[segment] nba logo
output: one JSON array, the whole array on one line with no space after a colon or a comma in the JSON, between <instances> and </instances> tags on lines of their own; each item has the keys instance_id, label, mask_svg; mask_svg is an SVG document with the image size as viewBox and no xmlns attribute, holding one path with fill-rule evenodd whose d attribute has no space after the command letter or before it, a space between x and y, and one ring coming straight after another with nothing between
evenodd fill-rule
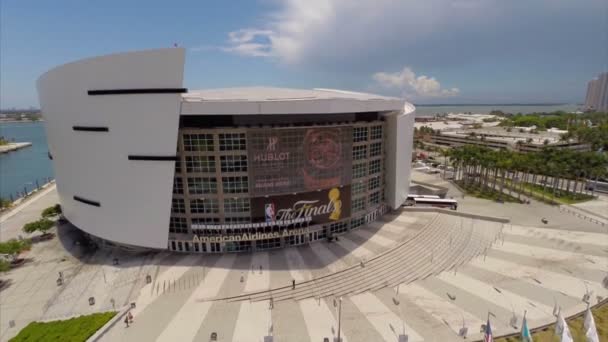
<instances>
[{"instance_id":1,"label":"nba logo","mask_svg":"<svg viewBox=\"0 0 608 342\"><path fill-rule=\"evenodd\" d=\"M276 210L275 212L275 207L274 203L269 203L265 204L265 218L266 222L274 222L275 220Z\"/></svg>"}]
</instances>

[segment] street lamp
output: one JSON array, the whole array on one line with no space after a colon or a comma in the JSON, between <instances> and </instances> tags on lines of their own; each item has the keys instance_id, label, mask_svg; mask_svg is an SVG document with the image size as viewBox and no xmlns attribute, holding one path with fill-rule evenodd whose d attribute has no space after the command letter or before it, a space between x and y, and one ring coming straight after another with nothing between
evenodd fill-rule
<instances>
[{"instance_id":1,"label":"street lamp","mask_svg":"<svg viewBox=\"0 0 608 342\"><path fill-rule=\"evenodd\" d=\"M264 342L273 342L273 330L274 332L273 326L272 315L272 311L274 307L274 302L273 297L270 297L269 302L269 322L268 335L264 336L263 339Z\"/></svg>"},{"instance_id":2,"label":"street lamp","mask_svg":"<svg viewBox=\"0 0 608 342\"><path fill-rule=\"evenodd\" d=\"M338 342L342 342L341 335L341 311L342 301L342 297L340 297L339 300L339 304L338 321Z\"/></svg>"},{"instance_id":3,"label":"street lamp","mask_svg":"<svg viewBox=\"0 0 608 342\"><path fill-rule=\"evenodd\" d=\"M396 290L395 297L393 298L393 302L398 308L402 324L402 332L398 337L398 342L407 342L408 340L408 335L406 334L404 317L400 304L399 298L399 294L400 284L398 284Z\"/></svg>"}]
</instances>

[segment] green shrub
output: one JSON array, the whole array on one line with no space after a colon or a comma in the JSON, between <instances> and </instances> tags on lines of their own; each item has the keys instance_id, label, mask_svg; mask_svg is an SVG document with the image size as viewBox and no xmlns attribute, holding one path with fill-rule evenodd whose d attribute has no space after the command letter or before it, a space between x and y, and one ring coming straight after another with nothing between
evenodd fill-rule
<instances>
[{"instance_id":1,"label":"green shrub","mask_svg":"<svg viewBox=\"0 0 608 342\"><path fill-rule=\"evenodd\" d=\"M23 251L28 250L31 246L31 240L27 239L18 240L16 239L11 239L5 242L0 242L0 254L6 254L10 255L14 257Z\"/></svg>"},{"instance_id":2,"label":"green shrub","mask_svg":"<svg viewBox=\"0 0 608 342\"><path fill-rule=\"evenodd\" d=\"M43 322L33 322L29 324L19 332L17 336L9 340L11 342L26 342L47 341L84 342L116 315L116 312L107 312L103 313L97 313L93 314L60 321Z\"/></svg>"},{"instance_id":3,"label":"green shrub","mask_svg":"<svg viewBox=\"0 0 608 342\"><path fill-rule=\"evenodd\" d=\"M56 205L47 208L43 210L42 214L41 214L43 218L48 218L56 216L62 213L62 210L60 204L54 204Z\"/></svg>"},{"instance_id":4,"label":"green shrub","mask_svg":"<svg viewBox=\"0 0 608 342\"><path fill-rule=\"evenodd\" d=\"M28 223L23 226L23 231L26 233L30 234L39 231L42 233L46 233L49 229L53 227L55 223L47 218L43 218L36 221Z\"/></svg>"},{"instance_id":5,"label":"green shrub","mask_svg":"<svg viewBox=\"0 0 608 342\"><path fill-rule=\"evenodd\" d=\"M9 208L12 204L13 203L9 200L2 198L0 198L0 209Z\"/></svg>"},{"instance_id":6,"label":"green shrub","mask_svg":"<svg viewBox=\"0 0 608 342\"><path fill-rule=\"evenodd\" d=\"M3 259L0 259L0 272L6 272L10 270L10 263L7 261Z\"/></svg>"}]
</instances>

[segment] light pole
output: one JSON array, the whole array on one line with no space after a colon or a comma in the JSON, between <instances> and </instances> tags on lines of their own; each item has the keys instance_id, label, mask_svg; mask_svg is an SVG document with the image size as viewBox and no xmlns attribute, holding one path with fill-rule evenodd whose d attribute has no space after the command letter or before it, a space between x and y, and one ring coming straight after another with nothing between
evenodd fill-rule
<instances>
[{"instance_id":1,"label":"light pole","mask_svg":"<svg viewBox=\"0 0 608 342\"><path fill-rule=\"evenodd\" d=\"M337 342L342 342L341 337L341 313L342 297L339 298L338 309L338 329L337 338Z\"/></svg>"},{"instance_id":2,"label":"light pole","mask_svg":"<svg viewBox=\"0 0 608 342\"><path fill-rule=\"evenodd\" d=\"M400 284L398 284L396 290L395 297L393 298L393 302L398 308L402 325L402 332L398 337L398 342L407 342L408 340L408 336L406 333L404 316L400 305L399 296L399 288Z\"/></svg>"}]
</instances>

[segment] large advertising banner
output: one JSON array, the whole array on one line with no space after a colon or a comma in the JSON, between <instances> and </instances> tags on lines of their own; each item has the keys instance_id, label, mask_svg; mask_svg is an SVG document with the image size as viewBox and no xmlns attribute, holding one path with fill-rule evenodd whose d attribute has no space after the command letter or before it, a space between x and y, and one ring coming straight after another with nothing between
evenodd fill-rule
<instances>
[{"instance_id":1,"label":"large advertising banner","mask_svg":"<svg viewBox=\"0 0 608 342\"><path fill-rule=\"evenodd\" d=\"M319 191L315 191L296 194L253 198L251 201L252 207L251 206L253 220L257 222L263 222L273 225L286 225L299 222L310 222L311 225L337 221L346 218L350 217L351 205L350 201L351 197L351 189L349 184L348 186L336 187Z\"/></svg>"},{"instance_id":2,"label":"large advertising banner","mask_svg":"<svg viewBox=\"0 0 608 342\"><path fill-rule=\"evenodd\" d=\"M334 127L272 128L248 129L248 141L250 192L253 196L260 196L283 193L290 193L310 191L350 184L352 172L352 126L347 126Z\"/></svg>"}]
</instances>

